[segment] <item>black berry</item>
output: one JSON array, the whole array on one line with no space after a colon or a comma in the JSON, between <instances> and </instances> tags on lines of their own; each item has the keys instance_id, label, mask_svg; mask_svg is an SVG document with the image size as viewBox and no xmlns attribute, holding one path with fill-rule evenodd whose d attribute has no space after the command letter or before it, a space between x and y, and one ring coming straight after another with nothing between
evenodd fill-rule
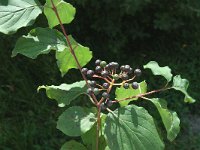
<instances>
[{"instance_id":1,"label":"black berry","mask_svg":"<svg viewBox=\"0 0 200 150\"><path fill-rule=\"evenodd\" d=\"M106 106L111 107L113 104L114 103L110 100L109 99L106 103Z\"/></svg>"},{"instance_id":2,"label":"black berry","mask_svg":"<svg viewBox=\"0 0 200 150\"><path fill-rule=\"evenodd\" d=\"M128 72L129 74L133 73L133 69L131 67Z\"/></svg>"},{"instance_id":3,"label":"black berry","mask_svg":"<svg viewBox=\"0 0 200 150\"><path fill-rule=\"evenodd\" d=\"M102 97L106 99L109 98L110 95L106 92L103 92Z\"/></svg>"},{"instance_id":4,"label":"black berry","mask_svg":"<svg viewBox=\"0 0 200 150\"><path fill-rule=\"evenodd\" d=\"M130 68L130 66L129 65L125 65L124 70L124 71L128 72Z\"/></svg>"},{"instance_id":5,"label":"black berry","mask_svg":"<svg viewBox=\"0 0 200 150\"><path fill-rule=\"evenodd\" d=\"M88 83L89 83L91 87L95 87L96 83L96 81L88 81Z\"/></svg>"},{"instance_id":6,"label":"black berry","mask_svg":"<svg viewBox=\"0 0 200 150\"><path fill-rule=\"evenodd\" d=\"M87 76L90 77L92 77L94 75L94 71L92 70L88 70L87 72Z\"/></svg>"},{"instance_id":7,"label":"black berry","mask_svg":"<svg viewBox=\"0 0 200 150\"><path fill-rule=\"evenodd\" d=\"M123 64L120 68L121 71L124 71L125 70L125 66Z\"/></svg>"},{"instance_id":8,"label":"black berry","mask_svg":"<svg viewBox=\"0 0 200 150\"><path fill-rule=\"evenodd\" d=\"M134 74L136 76L141 76L142 73L140 69L135 69Z\"/></svg>"},{"instance_id":9,"label":"black berry","mask_svg":"<svg viewBox=\"0 0 200 150\"><path fill-rule=\"evenodd\" d=\"M128 83L124 83L123 86L126 90L127 89L129 88L129 84Z\"/></svg>"},{"instance_id":10,"label":"black berry","mask_svg":"<svg viewBox=\"0 0 200 150\"><path fill-rule=\"evenodd\" d=\"M121 78L123 79L121 80L126 80L130 77L126 74L122 74Z\"/></svg>"},{"instance_id":11,"label":"black berry","mask_svg":"<svg viewBox=\"0 0 200 150\"><path fill-rule=\"evenodd\" d=\"M103 68L107 65L106 61L101 61L100 66Z\"/></svg>"},{"instance_id":12,"label":"black berry","mask_svg":"<svg viewBox=\"0 0 200 150\"><path fill-rule=\"evenodd\" d=\"M133 82L132 85L133 90L134 89L138 89L139 86L137 82Z\"/></svg>"},{"instance_id":13,"label":"black berry","mask_svg":"<svg viewBox=\"0 0 200 150\"><path fill-rule=\"evenodd\" d=\"M100 91L99 90L98 88L94 88L93 92L94 92L95 95L98 95Z\"/></svg>"},{"instance_id":14,"label":"black berry","mask_svg":"<svg viewBox=\"0 0 200 150\"><path fill-rule=\"evenodd\" d=\"M105 78L106 77L109 75L108 71L105 71L105 70L101 72L101 76Z\"/></svg>"},{"instance_id":15,"label":"black berry","mask_svg":"<svg viewBox=\"0 0 200 150\"><path fill-rule=\"evenodd\" d=\"M102 61L98 59L95 61L95 65L99 66L101 62Z\"/></svg>"},{"instance_id":16,"label":"black berry","mask_svg":"<svg viewBox=\"0 0 200 150\"><path fill-rule=\"evenodd\" d=\"M105 70L109 71L111 68L110 64L108 64L105 66Z\"/></svg>"},{"instance_id":17,"label":"black berry","mask_svg":"<svg viewBox=\"0 0 200 150\"><path fill-rule=\"evenodd\" d=\"M101 73L102 69L100 66L96 66L95 70L97 73Z\"/></svg>"},{"instance_id":18,"label":"black berry","mask_svg":"<svg viewBox=\"0 0 200 150\"><path fill-rule=\"evenodd\" d=\"M116 62L115 63L114 61L113 66L116 70L119 66L120 65Z\"/></svg>"},{"instance_id":19,"label":"black berry","mask_svg":"<svg viewBox=\"0 0 200 150\"><path fill-rule=\"evenodd\" d=\"M81 72L85 75L87 74L88 69L86 68L82 68Z\"/></svg>"},{"instance_id":20,"label":"black berry","mask_svg":"<svg viewBox=\"0 0 200 150\"><path fill-rule=\"evenodd\" d=\"M87 94L91 95L93 93L93 89L92 88L88 88L87 90Z\"/></svg>"},{"instance_id":21,"label":"black berry","mask_svg":"<svg viewBox=\"0 0 200 150\"><path fill-rule=\"evenodd\" d=\"M108 84L110 83L103 83L103 88L108 89L110 85Z\"/></svg>"},{"instance_id":22,"label":"black berry","mask_svg":"<svg viewBox=\"0 0 200 150\"><path fill-rule=\"evenodd\" d=\"M106 108L105 102L104 104L103 102L100 106L101 110L105 110Z\"/></svg>"}]
</instances>

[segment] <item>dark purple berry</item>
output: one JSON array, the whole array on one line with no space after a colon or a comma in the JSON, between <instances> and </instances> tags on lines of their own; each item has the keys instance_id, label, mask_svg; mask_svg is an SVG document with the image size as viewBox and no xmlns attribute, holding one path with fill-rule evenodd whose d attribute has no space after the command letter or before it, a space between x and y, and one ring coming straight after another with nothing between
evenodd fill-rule
<instances>
[{"instance_id":1,"label":"dark purple berry","mask_svg":"<svg viewBox=\"0 0 200 150\"><path fill-rule=\"evenodd\" d=\"M142 73L140 69L135 69L134 74L136 76L141 76Z\"/></svg>"},{"instance_id":2,"label":"dark purple berry","mask_svg":"<svg viewBox=\"0 0 200 150\"><path fill-rule=\"evenodd\" d=\"M114 62L113 66L116 70L119 66L120 65L116 62Z\"/></svg>"},{"instance_id":3,"label":"dark purple berry","mask_svg":"<svg viewBox=\"0 0 200 150\"><path fill-rule=\"evenodd\" d=\"M133 90L134 89L138 89L139 86L137 82L133 82L132 85Z\"/></svg>"},{"instance_id":4,"label":"dark purple berry","mask_svg":"<svg viewBox=\"0 0 200 150\"><path fill-rule=\"evenodd\" d=\"M104 104L103 102L100 106L101 110L105 110L106 108L105 102Z\"/></svg>"},{"instance_id":5,"label":"dark purple berry","mask_svg":"<svg viewBox=\"0 0 200 150\"><path fill-rule=\"evenodd\" d=\"M108 71L105 71L105 70L101 72L101 76L105 78L106 77L109 75Z\"/></svg>"},{"instance_id":6,"label":"dark purple berry","mask_svg":"<svg viewBox=\"0 0 200 150\"><path fill-rule=\"evenodd\" d=\"M128 83L124 83L123 86L126 90L127 89L129 88L129 84Z\"/></svg>"},{"instance_id":7,"label":"dark purple berry","mask_svg":"<svg viewBox=\"0 0 200 150\"><path fill-rule=\"evenodd\" d=\"M98 95L100 91L99 90L98 88L94 88L93 92L94 92L95 95Z\"/></svg>"},{"instance_id":8,"label":"dark purple berry","mask_svg":"<svg viewBox=\"0 0 200 150\"><path fill-rule=\"evenodd\" d=\"M92 88L88 88L87 90L87 94L91 95L93 93L93 89Z\"/></svg>"},{"instance_id":9,"label":"dark purple berry","mask_svg":"<svg viewBox=\"0 0 200 150\"><path fill-rule=\"evenodd\" d=\"M88 81L88 82L91 87L95 87L96 83L96 81Z\"/></svg>"},{"instance_id":10,"label":"dark purple berry","mask_svg":"<svg viewBox=\"0 0 200 150\"><path fill-rule=\"evenodd\" d=\"M124 70L124 71L128 72L130 68L130 66L129 65L125 65Z\"/></svg>"},{"instance_id":11,"label":"dark purple berry","mask_svg":"<svg viewBox=\"0 0 200 150\"><path fill-rule=\"evenodd\" d=\"M87 72L87 76L90 77L92 77L94 75L94 71L92 70L88 70Z\"/></svg>"},{"instance_id":12,"label":"dark purple berry","mask_svg":"<svg viewBox=\"0 0 200 150\"><path fill-rule=\"evenodd\" d=\"M111 107L113 104L114 103L110 100L109 99L106 103L106 106Z\"/></svg>"},{"instance_id":13,"label":"dark purple berry","mask_svg":"<svg viewBox=\"0 0 200 150\"><path fill-rule=\"evenodd\" d=\"M95 71L95 72L100 73L101 73L102 69L100 66L96 66Z\"/></svg>"},{"instance_id":14,"label":"dark purple berry","mask_svg":"<svg viewBox=\"0 0 200 150\"><path fill-rule=\"evenodd\" d=\"M81 72L85 75L87 74L88 69L86 68L82 68Z\"/></svg>"},{"instance_id":15,"label":"dark purple berry","mask_svg":"<svg viewBox=\"0 0 200 150\"><path fill-rule=\"evenodd\" d=\"M106 61L101 61L100 66L103 68L107 65Z\"/></svg>"},{"instance_id":16,"label":"dark purple berry","mask_svg":"<svg viewBox=\"0 0 200 150\"><path fill-rule=\"evenodd\" d=\"M103 92L102 97L106 99L109 98L110 95L106 92Z\"/></svg>"},{"instance_id":17,"label":"dark purple berry","mask_svg":"<svg viewBox=\"0 0 200 150\"><path fill-rule=\"evenodd\" d=\"M125 66L123 64L120 68L121 71L124 71L125 70Z\"/></svg>"},{"instance_id":18,"label":"dark purple berry","mask_svg":"<svg viewBox=\"0 0 200 150\"><path fill-rule=\"evenodd\" d=\"M128 72L129 74L133 73L133 69L131 67Z\"/></svg>"},{"instance_id":19,"label":"dark purple berry","mask_svg":"<svg viewBox=\"0 0 200 150\"><path fill-rule=\"evenodd\" d=\"M122 80L126 80L130 77L126 74L122 74L121 78Z\"/></svg>"},{"instance_id":20,"label":"dark purple berry","mask_svg":"<svg viewBox=\"0 0 200 150\"><path fill-rule=\"evenodd\" d=\"M111 68L110 64L108 64L105 66L105 70L109 71Z\"/></svg>"},{"instance_id":21,"label":"dark purple berry","mask_svg":"<svg viewBox=\"0 0 200 150\"><path fill-rule=\"evenodd\" d=\"M108 89L110 85L108 84L110 83L103 83L103 88Z\"/></svg>"},{"instance_id":22,"label":"dark purple berry","mask_svg":"<svg viewBox=\"0 0 200 150\"><path fill-rule=\"evenodd\" d=\"M99 66L101 62L102 61L98 59L95 61L95 65Z\"/></svg>"}]
</instances>

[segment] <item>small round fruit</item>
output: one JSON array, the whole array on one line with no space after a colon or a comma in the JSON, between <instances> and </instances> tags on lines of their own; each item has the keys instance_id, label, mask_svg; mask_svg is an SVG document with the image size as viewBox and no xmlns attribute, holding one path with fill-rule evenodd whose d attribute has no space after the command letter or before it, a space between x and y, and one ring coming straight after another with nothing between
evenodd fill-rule
<instances>
[{"instance_id":1,"label":"small round fruit","mask_svg":"<svg viewBox=\"0 0 200 150\"><path fill-rule=\"evenodd\" d=\"M106 92L103 92L102 97L106 99L109 98L110 95Z\"/></svg>"},{"instance_id":2,"label":"small round fruit","mask_svg":"<svg viewBox=\"0 0 200 150\"><path fill-rule=\"evenodd\" d=\"M94 92L95 95L98 95L100 91L99 90L98 88L94 88L93 92Z\"/></svg>"},{"instance_id":3,"label":"small round fruit","mask_svg":"<svg viewBox=\"0 0 200 150\"><path fill-rule=\"evenodd\" d=\"M126 80L130 77L126 74L122 74L122 78L121 76L122 80Z\"/></svg>"},{"instance_id":4,"label":"small round fruit","mask_svg":"<svg viewBox=\"0 0 200 150\"><path fill-rule=\"evenodd\" d=\"M110 85L109 83L103 83L103 88L108 89Z\"/></svg>"},{"instance_id":5,"label":"small round fruit","mask_svg":"<svg viewBox=\"0 0 200 150\"><path fill-rule=\"evenodd\" d=\"M104 104L103 102L100 106L101 110L105 110L106 108L105 102Z\"/></svg>"},{"instance_id":6,"label":"small round fruit","mask_svg":"<svg viewBox=\"0 0 200 150\"><path fill-rule=\"evenodd\" d=\"M96 83L96 81L90 81L88 82L91 87L95 87Z\"/></svg>"},{"instance_id":7,"label":"small round fruit","mask_svg":"<svg viewBox=\"0 0 200 150\"><path fill-rule=\"evenodd\" d=\"M125 66L123 64L120 68L121 71L124 71L125 70Z\"/></svg>"},{"instance_id":8,"label":"small round fruit","mask_svg":"<svg viewBox=\"0 0 200 150\"><path fill-rule=\"evenodd\" d=\"M128 72L129 74L133 73L133 69L131 67Z\"/></svg>"},{"instance_id":9,"label":"small round fruit","mask_svg":"<svg viewBox=\"0 0 200 150\"><path fill-rule=\"evenodd\" d=\"M109 75L108 71L105 70L101 72L101 76L105 78L106 77Z\"/></svg>"},{"instance_id":10,"label":"small round fruit","mask_svg":"<svg viewBox=\"0 0 200 150\"><path fill-rule=\"evenodd\" d=\"M135 69L134 74L136 76L141 76L142 73L140 69Z\"/></svg>"},{"instance_id":11,"label":"small round fruit","mask_svg":"<svg viewBox=\"0 0 200 150\"><path fill-rule=\"evenodd\" d=\"M96 66L95 71L95 72L100 73L101 73L102 69L100 66Z\"/></svg>"},{"instance_id":12,"label":"small round fruit","mask_svg":"<svg viewBox=\"0 0 200 150\"><path fill-rule=\"evenodd\" d=\"M130 66L129 65L125 65L124 70L124 71L128 72L130 68Z\"/></svg>"},{"instance_id":13,"label":"small round fruit","mask_svg":"<svg viewBox=\"0 0 200 150\"><path fill-rule=\"evenodd\" d=\"M116 70L119 66L120 65L116 62L115 63L114 61L113 66Z\"/></svg>"},{"instance_id":14,"label":"small round fruit","mask_svg":"<svg viewBox=\"0 0 200 150\"><path fill-rule=\"evenodd\" d=\"M108 64L105 66L105 70L109 71L111 68L110 64Z\"/></svg>"},{"instance_id":15,"label":"small round fruit","mask_svg":"<svg viewBox=\"0 0 200 150\"><path fill-rule=\"evenodd\" d=\"M91 95L93 93L93 89L92 88L88 88L87 90L87 94Z\"/></svg>"},{"instance_id":16,"label":"small round fruit","mask_svg":"<svg viewBox=\"0 0 200 150\"><path fill-rule=\"evenodd\" d=\"M101 61L100 66L103 68L107 65L106 61Z\"/></svg>"},{"instance_id":17,"label":"small round fruit","mask_svg":"<svg viewBox=\"0 0 200 150\"><path fill-rule=\"evenodd\" d=\"M114 74L113 77L114 80L118 80L119 79L119 75L118 74Z\"/></svg>"},{"instance_id":18,"label":"small round fruit","mask_svg":"<svg viewBox=\"0 0 200 150\"><path fill-rule=\"evenodd\" d=\"M81 72L85 75L87 74L88 69L86 68L82 68Z\"/></svg>"},{"instance_id":19,"label":"small round fruit","mask_svg":"<svg viewBox=\"0 0 200 150\"><path fill-rule=\"evenodd\" d=\"M138 83L137 82L133 82L132 85L133 90L134 89L138 89L139 87Z\"/></svg>"},{"instance_id":20,"label":"small round fruit","mask_svg":"<svg viewBox=\"0 0 200 150\"><path fill-rule=\"evenodd\" d=\"M94 71L92 70L88 70L87 72L87 76L90 77L92 77L94 75Z\"/></svg>"},{"instance_id":21,"label":"small round fruit","mask_svg":"<svg viewBox=\"0 0 200 150\"><path fill-rule=\"evenodd\" d=\"M95 62L95 65L99 66L101 62L100 58L99 60L98 58Z\"/></svg>"},{"instance_id":22,"label":"small round fruit","mask_svg":"<svg viewBox=\"0 0 200 150\"><path fill-rule=\"evenodd\" d=\"M129 88L129 84L128 83L124 83L123 86L126 90L127 89Z\"/></svg>"},{"instance_id":23,"label":"small round fruit","mask_svg":"<svg viewBox=\"0 0 200 150\"><path fill-rule=\"evenodd\" d=\"M106 103L107 106L110 107L114 104L113 103L111 100L108 100Z\"/></svg>"}]
</instances>

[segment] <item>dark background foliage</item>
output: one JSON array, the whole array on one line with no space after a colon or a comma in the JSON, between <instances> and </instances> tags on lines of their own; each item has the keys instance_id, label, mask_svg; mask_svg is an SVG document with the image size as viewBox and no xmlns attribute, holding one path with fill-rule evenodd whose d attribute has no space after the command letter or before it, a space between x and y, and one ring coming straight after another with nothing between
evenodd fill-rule
<instances>
[{"instance_id":1,"label":"dark background foliage","mask_svg":"<svg viewBox=\"0 0 200 150\"><path fill-rule=\"evenodd\" d=\"M125 1L117 0L69 0L77 9L76 18L72 24L65 26L69 34L71 34L82 44L90 47L94 55L94 59L99 58L109 61L117 61L121 64L129 64L135 67L139 67L151 60L155 60L162 66L169 65L172 69L174 75L182 73L182 77L189 79L191 84L189 90L191 94L198 101L194 104L189 105L183 103L183 95L176 92L166 92L158 96L166 98L169 104L169 109L176 110L181 120L181 131L176 140L171 143L164 138L166 145L166 149L173 150L181 149L184 150L196 150L200 149L200 118L199 101L200 81L198 80L200 75L200 49L200 1L196 0L123 0ZM35 61L22 56L11 58L11 53L17 39L23 34L27 34L33 27L29 27L18 30L17 34L9 36L0 34L0 149L5 150L53 150L58 149L65 141L70 139L56 129L56 121L58 116L64 109L58 108L55 101L47 99L44 93L37 93L36 89L40 85L49 85L53 84L57 85L63 82L70 83L81 78L77 70L72 70L63 78L61 78L54 57L54 53L43 56L39 56ZM152 75L149 71L144 71L143 76L151 88L158 88L162 85L163 80ZM161 128L161 134L166 137L165 131L155 108L144 103L136 103L139 105L144 105L157 120L157 122ZM45 17L41 15L33 26L47 27L47 21ZM80 105L84 105L83 101Z\"/></svg>"}]
</instances>

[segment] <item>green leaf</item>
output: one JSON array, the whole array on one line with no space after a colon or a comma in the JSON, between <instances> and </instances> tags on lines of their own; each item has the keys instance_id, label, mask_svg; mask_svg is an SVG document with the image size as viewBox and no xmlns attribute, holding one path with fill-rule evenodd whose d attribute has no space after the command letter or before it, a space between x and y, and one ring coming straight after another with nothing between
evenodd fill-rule
<instances>
[{"instance_id":1,"label":"green leaf","mask_svg":"<svg viewBox=\"0 0 200 150\"><path fill-rule=\"evenodd\" d=\"M129 106L118 108L118 109L114 111L109 113L106 119L105 132L106 137L108 145L111 150L162 150L164 149L164 145L157 132L155 124L152 117L149 114L144 108L133 105L127 105Z\"/></svg>"},{"instance_id":2,"label":"green leaf","mask_svg":"<svg viewBox=\"0 0 200 150\"><path fill-rule=\"evenodd\" d=\"M64 0L53 0L54 4L55 5L57 10L62 23L65 24L69 24L74 18L76 11L76 10L72 5L68 3L63 1ZM50 28L52 28L57 25L59 24L58 18L57 18L52 6L51 1L52 0L47 0L47 1L44 7L44 14L46 15L48 22Z\"/></svg>"},{"instance_id":3,"label":"green leaf","mask_svg":"<svg viewBox=\"0 0 200 150\"><path fill-rule=\"evenodd\" d=\"M85 146L80 143L77 142L73 140L66 142L61 148L60 150L87 150Z\"/></svg>"},{"instance_id":4,"label":"green leaf","mask_svg":"<svg viewBox=\"0 0 200 150\"><path fill-rule=\"evenodd\" d=\"M172 76L171 70L168 66L162 67L159 66L157 62L153 61L150 61L149 63L143 66L145 70L146 69L151 69L151 71L152 71L154 75L160 75L164 77L167 81L168 82L170 82L172 78L173 74Z\"/></svg>"},{"instance_id":5,"label":"green leaf","mask_svg":"<svg viewBox=\"0 0 200 150\"><path fill-rule=\"evenodd\" d=\"M96 137L95 139L96 135L96 124L94 124L92 128L87 132L81 136L83 142L87 147L87 149L91 150L95 150L96 148ZM99 138L99 150L105 150L106 145L107 145L104 137L101 133L100 135Z\"/></svg>"},{"instance_id":6,"label":"green leaf","mask_svg":"<svg viewBox=\"0 0 200 150\"><path fill-rule=\"evenodd\" d=\"M189 85L189 81L186 79L182 79L180 75L175 75L177 76L174 76L173 80L173 84L172 88L176 90L180 91L185 95L184 102L193 103L196 101L196 100L191 97L188 93L187 90Z\"/></svg>"},{"instance_id":7,"label":"green leaf","mask_svg":"<svg viewBox=\"0 0 200 150\"><path fill-rule=\"evenodd\" d=\"M57 124L57 128L65 134L69 136L79 136L85 133L91 129L92 127L96 122L96 117L94 113L93 114L93 109L85 108L77 106L75 106L68 108L66 111L61 114L58 120Z\"/></svg>"},{"instance_id":8,"label":"green leaf","mask_svg":"<svg viewBox=\"0 0 200 150\"><path fill-rule=\"evenodd\" d=\"M63 51L66 47L67 43L66 45L65 36L64 38L63 34L56 30L47 28L38 28L31 30L29 34L26 36L21 37L17 42L15 47L12 53L12 57L16 56L19 53L33 59L37 58L38 55L42 54L46 54L50 52L50 50L52 50Z\"/></svg>"},{"instance_id":9,"label":"green leaf","mask_svg":"<svg viewBox=\"0 0 200 150\"><path fill-rule=\"evenodd\" d=\"M140 94L142 94L146 93L147 89L147 85L145 81L144 81L139 84L139 88L137 89L136 90L131 87L131 84L129 88L130 89L125 89L122 85L119 89L118 87L115 92L116 98L118 100L131 97L136 96ZM126 106L127 106L130 101L136 100L139 98L132 98L132 99L119 102L121 107Z\"/></svg>"},{"instance_id":10,"label":"green leaf","mask_svg":"<svg viewBox=\"0 0 200 150\"><path fill-rule=\"evenodd\" d=\"M71 53L69 49L69 47L64 50L65 51L60 52L56 52L56 57L58 66L63 77L70 69L75 68L73 69L78 69L77 64ZM89 49L88 47L85 47L79 44L74 41L72 46L74 50L76 56L81 66L82 67L86 65L91 59L92 57L92 53Z\"/></svg>"},{"instance_id":11,"label":"green leaf","mask_svg":"<svg viewBox=\"0 0 200 150\"><path fill-rule=\"evenodd\" d=\"M4 0L4 5L0 3L0 32L4 33L5 34L10 34L14 33L20 28L32 25L34 22L34 21L38 16L38 15L42 13L42 9L39 7L41 6L38 0Z\"/></svg>"},{"instance_id":12,"label":"green leaf","mask_svg":"<svg viewBox=\"0 0 200 150\"><path fill-rule=\"evenodd\" d=\"M165 100L157 98L152 98L154 99L149 99L157 108L161 116L162 120L167 132L167 138L171 141L173 141L176 137L178 134L180 130L180 121L178 117L176 112L168 110L167 106L167 102Z\"/></svg>"},{"instance_id":13,"label":"green leaf","mask_svg":"<svg viewBox=\"0 0 200 150\"><path fill-rule=\"evenodd\" d=\"M69 105L71 101L75 99L81 94L86 93L87 88L86 85L85 81L79 81L81 82L76 82L72 84L62 84L59 86L53 86L55 85L49 86L39 86L38 88L38 92L41 89L46 89L46 93L49 98L51 99L55 99L61 107L62 106Z\"/></svg>"}]
</instances>

